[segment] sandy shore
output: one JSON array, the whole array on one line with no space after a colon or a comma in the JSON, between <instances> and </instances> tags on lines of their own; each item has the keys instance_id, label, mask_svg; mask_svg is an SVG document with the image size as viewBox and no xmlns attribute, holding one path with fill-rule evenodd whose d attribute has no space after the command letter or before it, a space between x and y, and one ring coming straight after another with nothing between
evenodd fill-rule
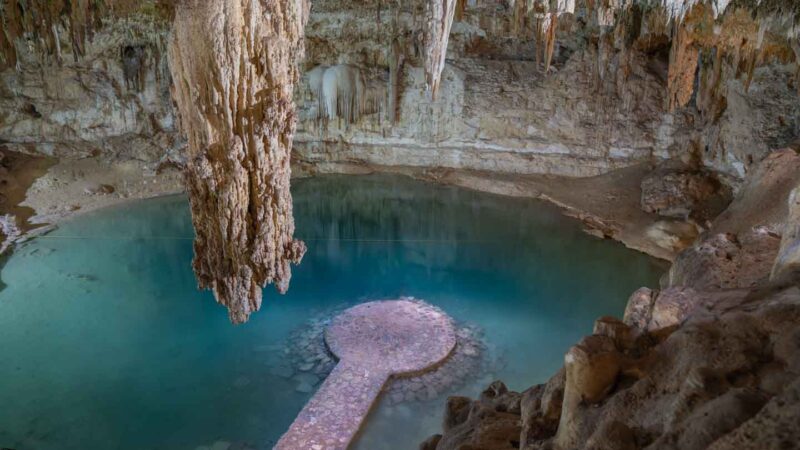
<instances>
[{"instance_id":1,"label":"sandy shore","mask_svg":"<svg viewBox=\"0 0 800 450\"><path fill-rule=\"evenodd\" d=\"M401 174L415 178L503 195L542 199L560 206L566 214L582 221L587 232L598 237L615 239L629 247L668 261L673 261L677 253L686 243L664 238L654 231L663 221L657 216L646 213L639 208L640 182L650 169L646 166L636 166L589 178L573 178L546 176L502 174L474 171L353 165L306 166L297 163L293 168L295 178L327 173L362 174L383 172ZM177 168L168 168L158 173L149 172L146 163L138 161L106 161L99 158L76 159L32 163L24 176L30 178L24 200L17 198L14 207L29 211L24 220L23 234L16 240L25 239L76 215L136 199L149 198L183 192L182 173Z\"/></svg>"}]
</instances>

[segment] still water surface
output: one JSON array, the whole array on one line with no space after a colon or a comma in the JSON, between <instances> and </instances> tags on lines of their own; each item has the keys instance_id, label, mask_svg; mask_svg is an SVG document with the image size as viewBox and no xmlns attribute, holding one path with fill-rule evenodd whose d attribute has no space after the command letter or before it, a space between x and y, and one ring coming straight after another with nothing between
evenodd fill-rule
<instances>
[{"instance_id":1,"label":"still water surface","mask_svg":"<svg viewBox=\"0 0 800 450\"><path fill-rule=\"evenodd\" d=\"M6 261L0 275L5 286L0 293L0 446L18 450L205 449L270 449L313 393L296 388L309 380L287 365L294 347L287 340L311 318L320 318L349 305L376 299L414 296L442 308L460 323L480 328L487 343L483 365L466 383L440 394L437 399L394 404L383 400L373 412L355 448L363 450L408 449L438 430L445 397L455 394L475 395L496 377L518 391L545 380L561 365L565 350L591 329L594 318L603 314L621 315L629 293L641 286L656 286L664 265L614 242L595 239L580 232L580 224L540 201L508 198L389 176L327 176L293 181L297 235L306 240L309 250L302 264L294 269L290 292L282 297L267 287L262 309L243 326L232 326L209 292L199 292L190 266L193 234L186 197L174 196L138 202L86 214L22 246Z\"/></svg>"}]
</instances>

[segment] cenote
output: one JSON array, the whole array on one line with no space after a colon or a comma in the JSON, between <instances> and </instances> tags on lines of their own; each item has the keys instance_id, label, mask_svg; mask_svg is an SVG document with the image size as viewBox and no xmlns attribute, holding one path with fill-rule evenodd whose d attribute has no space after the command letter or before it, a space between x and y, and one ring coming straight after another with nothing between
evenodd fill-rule
<instances>
[{"instance_id":1,"label":"cenote","mask_svg":"<svg viewBox=\"0 0 800 450\"><path fill-rule=\"evenodd\" d=\"M0 303L0 445L18 450L123 449L271 448L317 388L322 378L293 366L296 330L350 306L373 300L407 296L423 299L449 313L459 324L481 331L483 363L461 382L429 399L392 402L384 395L371 415L354 447L371 450L411 448L439 429L445 397L456 394L475 396L494 379L503 379L512 389L521 390L545 380L561 366L565 350L590 331L596 316L621 315L630 292L641 286L655 286L666 265L612 241L595 239L582 232L579 221L564 217L556 208L538 201L502 197L390 176L324 176L293 181L296 235L307 242L309 250L300 266L294 268L290 291L283 297L267 286L262 309L245 325L231 326L225 309L214 302L212 293L198 291L191 267L193 234L186 196L173 196L132 203L83 215L21 246L4 263Z\"/></svg>"}]
</instances>

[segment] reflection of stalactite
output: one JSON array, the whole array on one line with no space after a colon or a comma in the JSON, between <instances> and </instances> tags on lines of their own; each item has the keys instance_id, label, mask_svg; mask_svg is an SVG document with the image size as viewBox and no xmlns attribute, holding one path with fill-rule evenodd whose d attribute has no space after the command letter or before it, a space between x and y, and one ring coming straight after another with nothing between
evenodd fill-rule
<instances>
[{"instance_id":1,"label":"reflection of stalactite","mask_svg":"<svg viewBox=\"0 0 800 450\"><path fill-rule=\"evenodd\" d=\"M216 300L228 308L231 321L241 323L261 307L262 286L274 282L279 293L287 291L291 275L290 263L298 263L305 251L304 244L293 239L294 225L290 187L290 154L295 125L295 110L292 101L293 87L298 78L296 63L303 53L303 29L308 16L308 2L293 0L183 0L177 4L169 57L174 83L174 96L183 129L189 139L186 178L195 232L193 267L200 287L213 290Z\"/></svg>"}]
</instances>

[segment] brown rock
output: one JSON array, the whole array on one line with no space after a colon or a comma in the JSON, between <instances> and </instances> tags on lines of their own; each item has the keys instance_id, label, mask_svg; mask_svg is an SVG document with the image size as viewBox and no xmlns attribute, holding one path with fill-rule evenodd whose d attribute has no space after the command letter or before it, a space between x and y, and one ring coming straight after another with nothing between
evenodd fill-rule
<instances>
[{"instance_id":1,"label":"brown rock","mask_svg":"<svg viewBox=\"0 0 800 450\"><path fill-rule=\"evenodd\" d=\"M609 337L593 335L585 337L575 346L570 349L565 357L566 380L564 397L574 394L582 401L588 403L596 403L602 401L614 385L621 366L621 355L617 350L613 340Z\"/></svg>"},{"instance_id":2,"label":"brown rock","mask_svg":"<svg viewBox=\"0 0 800 450\"><path fill-rule=\"evenodd\" d=\"M473 402L467 421L453 428L443 435L436 448L438 450L465 450L470 449L493 450L510 450L519 448L521 428L519 415L496 411L483 405L479 402Z\"/></svg>"},{"instance_id":3,"label":"brown rock","mask_svg":"<svg viewBox=\"0 0 800 450\"><path fill-rule=\"evenodd\" d=\"M712 176L705 172L675 169L659 169L654 171L642 180L641 189L641 206L644 211L667 217L686 219L693 217L703 219L709 219L715 217L728 204L722 199L718 202L722 206L709 205L716 195L721 197L721 184Z\"/></svg>"},{"instance_id":4,"label":"brown rock","mask_svg":"<svg viewBox=\"0 0 800 450\"><path fill-rule=\"evenodd\" d=\"M749 389L733 389L698 408L681 423L674 427L672 431L661 436L650 448L661 449L700 450L705 449L717 439L735 429L742 423L756 414L767 401L766 396L758 390Z\"/></svg>"},{"instance_id":5,"label":"brown rock","mask_svg":"<svg viewBox=\"0 0 800 450\"><path fill-rule=\"evenodd\" d=\"M435 434L427 439L419 445L419 450L436 450L438 444L442 438L442 434Z\"/></svg>"},{"instance_id":6,"label":"brown rock","mask_svg":"<svg viewBox=\"0 0 800 450\"><path fill-rule=\"evenodd\" d=\"M620 421L611 421L605 423L586 443L585 450L636 450L637 447L634 433L630 428Z\"/></svg>"},{"instance_id":7,"label":"brown rock","mask_svg":"<svg viewBox=\"0 0 800 450\"><path fill-rule=\"evenodd\" d=\"M593 332L594 335L605 336L611 338L618 349L623 350L631 347L633 342L633 334L631 328L622 321L614 317L608 316L599 317L595 322Z\"/></svg>"},{"instance_id":8,"label":"brown rock","mask_svg":"<svg viewBox=\"0 0 800 450\"><path fill-rule=\"evenodd\" d=\"M654 303L651 315L651 319L648 323L647 330L652 331L663 329L679 324L696 308L701 304L702 299L695 290L688 288L670 288L659 293Z\"/></svg>"},{"instance_id":9,"label":"brown rock","mask_svg":"<svg viewBox=\"0 0 800 450\"><path fill-rule=\"evenodd\" d=\"M643 287L634 292L630 297L626 306L623 318L624 323L633 328L641 331L646 330L651 319L656 296L659 292Z\"/></svg>"},{"instance_id":10,"label":"brown rock","mask_svg":"<svg viewBox=\"0 0 800 450\"><path fill-rule=\"evenodd\" d=\"M466 397L455 396L451 397L448 397L446 405L442 428L444 432L446 432L455 427L463 423L467 420L472 402L471 398Z\"/></svg>"},{"instance_id":11,"label":"brown rock","mask_svg":"<svg viewBox=\"0 0 800 450\"><path fill-rule=\"evenodd\" d=\"M690 286L699 290L739 288L753 287L769 278L771 268L779 249L780 243L780 236L765 227L757 227L737 235L730 233L720 233L711 236L679 255L666 278L666 286Z\"/></svg>"},{"instance_id":12,"label":"brown rock","mask_svg":"<svg viewBox=\"0 0 800 450\"><path fill-rule=\"evenodd\" d=\"M787 220L783 230L783 234L779 251L771 272L771 280L778 282L796 282L800 283L800 185L789 195L788 205L789 211Z\"/></svg>"},{"instance_id":13,"label":"brown rock","mask_svg":"<svg viewBox=\"0 0 800 450\"><path fill-rule=\"evenodd\" d=\"M695 240L699 234L697 226L688 222L673 220L660 220L648 227L646 233L647 237L660 247L673 252L679 252L690 246Z\"/></svg>"},{"instance_id":14,"label":"brown rock","mask_svg":"<svg viewBox=\"0 0 800 450\"><path fill-rule=\"evenodd\" d=\"M541 413L543 417L550 420L557 421L561 415L566 379L566 370L563 366L555 375L548 380L543 391L541 401Z\"/></svg>"}]
</instances>

